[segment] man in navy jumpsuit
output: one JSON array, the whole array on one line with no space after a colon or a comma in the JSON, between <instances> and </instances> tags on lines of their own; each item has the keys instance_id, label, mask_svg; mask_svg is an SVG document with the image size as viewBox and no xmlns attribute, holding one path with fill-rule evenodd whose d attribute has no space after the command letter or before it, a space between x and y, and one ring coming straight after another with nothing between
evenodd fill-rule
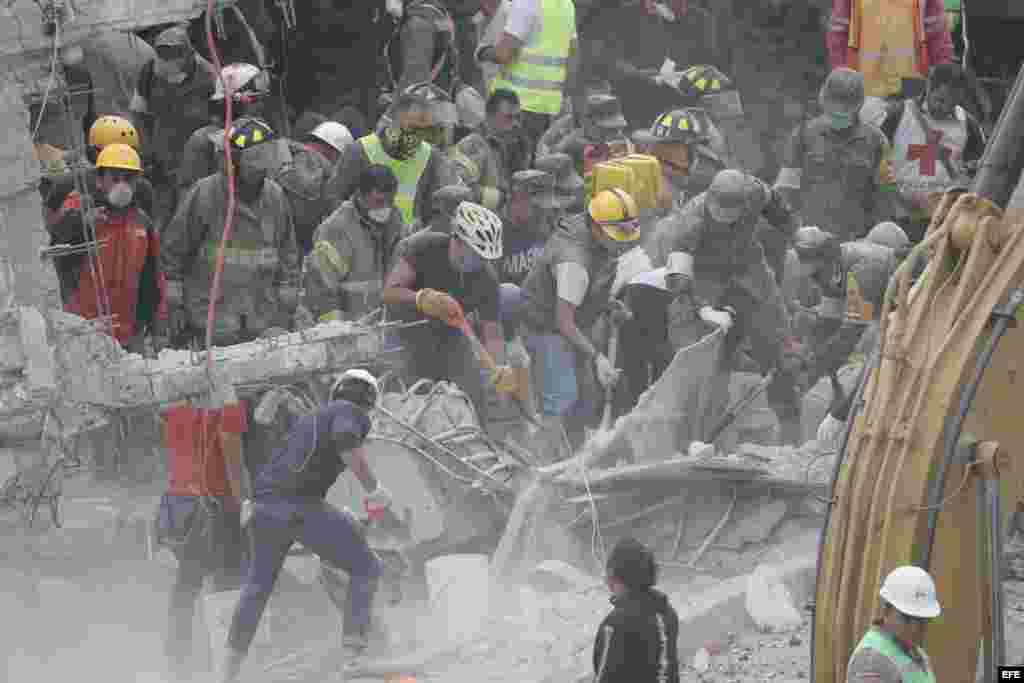
<instances>
[{"instance_id":1,"label":"man in navy jumpsuit","mask_svg":"<svg viewBox=\"0 0 1024 683\"><path fill-rule=\"evenodd\" d=\"M380 395L376 379L365 370L356 369L343 372L332 389L330 401L315 413L297 418L291 426L286 441L255 476L252 499L242 502L242 523L251 535L252 553L247 575L229 633L222 673L224 682L236 680L291 544L298 541L329 563L347 573L350 578L345 606L343 644L346 654L360 654L367 644L371 605L381 571L379 560L368 546L358 520L326 503L325 495L346 468L350 468L367 492L367 509L381 510L390 507L390 494L377 481L367 465L362 445L371 428L369 413Z\"/></svg>"}]
</instances>

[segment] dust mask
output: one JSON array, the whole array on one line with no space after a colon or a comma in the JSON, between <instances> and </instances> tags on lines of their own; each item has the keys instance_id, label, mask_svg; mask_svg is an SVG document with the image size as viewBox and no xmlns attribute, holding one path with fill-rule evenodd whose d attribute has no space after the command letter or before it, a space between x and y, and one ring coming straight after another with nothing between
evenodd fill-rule
<instances>
[{"instance_id":1,"label":"dust mask","mask_svg":"<svg viewBox=\"0 0 1024 683\"><path fill-rule=\"evenodd\" d=\"M368 209L367 213L372 220L377 223L384 223L390 218L392 211L392 207L381 207L383 208Z\"/></svg>"},{"instance_id":2,"label":"dust mask","mask_svg":"<svg viewBox=\"0 0 1024 683\"><path fill-rule=\"evenodd\" d=\"M832 112L830 115L830 121L831 127L835 130L848 130L853 124L853 115L848 112Z\"/></svg>"},{"instance_id":3,"label":"dust mask","mask_svg":"<svg viewBox=\"0 0 1024 683\"><path fill-rule=\"evenodd\" d=\"M125 208L130 204L133 198L133 189L129 183L121 182L114 185L112 189L107 194L107 199L111 206L118 208Z\"/></svg>"}]
</instances>

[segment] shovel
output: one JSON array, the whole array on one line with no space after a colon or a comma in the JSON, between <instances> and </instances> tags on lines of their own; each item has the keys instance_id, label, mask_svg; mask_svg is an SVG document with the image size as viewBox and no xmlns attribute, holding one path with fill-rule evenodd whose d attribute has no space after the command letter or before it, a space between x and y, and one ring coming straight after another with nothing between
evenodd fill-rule
<instances>
[{"instance_id":1,"label":"shovel","mask_svg":"<svg viewBox=\"0 0 1024 683\"><path fill-rule=\"evenodd\" d=\"M458 328L462 331L473 347L474 353L484 368L492 372L496 371L497 365L493 358L480 341L473 330L468 321L463 320ZM529 386L524 380L526 375L521 377L511 395L522 415L532 427L538 429L542 427L539 421L528 408L529 394Z\"/></svg>"}]
</instances>

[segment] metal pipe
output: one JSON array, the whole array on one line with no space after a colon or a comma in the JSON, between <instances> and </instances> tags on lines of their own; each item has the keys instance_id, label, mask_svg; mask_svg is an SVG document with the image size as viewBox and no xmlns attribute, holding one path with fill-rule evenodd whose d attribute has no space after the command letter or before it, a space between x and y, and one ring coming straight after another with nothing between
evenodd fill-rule
<instances>
[{"instance_id":1,"label":"metal pipe","mask_svg":"<svg viewBox=\"0 0 1024 683\"><path fill-rule=\"evenodd\" d=\"M1022 84L1024 80L1024 65L1018 73L1011 93L1001 112L995 128L983 155L978 173L973 184L973 193L988 199L1001 208L1005 208L1017 184L1024 166L1024 120L1024 98Z\"/></svg>"},{"instance_id":2,"label":"metal pipe","mask_svg":"<svg viewBox=\"0 0 1024 683\"><path fill-rule=\"evenodd\" d=\"M989 465L989 475L984 478L985 498L988 510L988 558L990 567L991 597L991 647L993 659L990 669L994 679L996 667L1006 663L1004 595L1002 579L1003 543L1001 517L1001 504L998 478L994 476L991 465Z\"/></svg>"},{"instance_id":3,"label":"metal pipe","mask_svg":"<svg viewBox=\"0 0 1024 683\"><path fill-rule=\"evenodd\" d=\"M992 576L991 557L989 550L988 526L987 521L988 510L986 489L983 483L976 488L978 520L978 526L984 526L984 531L979 530L978 538L982 541L975 550L981 575ZM992 629L982 641L981 662L983 683L996 683L995 672L996 661L993 652L993 634Z\"/></svg>"}]
</instances>

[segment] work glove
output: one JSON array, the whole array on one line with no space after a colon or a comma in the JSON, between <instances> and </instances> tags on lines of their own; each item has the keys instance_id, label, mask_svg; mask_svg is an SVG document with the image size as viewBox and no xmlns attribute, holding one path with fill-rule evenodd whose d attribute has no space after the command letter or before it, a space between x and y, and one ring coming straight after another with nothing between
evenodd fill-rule
<instances>
[{"instance_id":1,"label":"work glove","mask_svg":"<svg viewBox=\"0 0 1024 683\"><path fill-rule=\"evenodd\" d=\"M595 366L598 382L606 389L613 387L619 379L620 372L605 355L599 353L595 358Z\"/></svg>"},{"instance_id":2,"label":"work glove","mask_svg":"<svg viewBox=\"0 0 1024 683\"><path fill-rule=\"evenodd\" d=\"M620 325L624 322L632 318L633 314L624 302L619 299L614 298L610 300L606 309L611 323L615 325Z\"/></svg>"},{"instance_id":3,"label":"work glove","mask_svg":"<svg viewBox=\"0 0 1024 683\"><path fill-rule=\"evenodd\" d=\"M240 513L240 524L243 529L246 527L251 520L253 515L253 504L250 499L246 499L241 502Z\"/></svg>"},{"instance_id":4,"label":"work glove","mask_svg":"<svg viewBox=\"0 0 1024 683\"><path fill-rule=\"evenodd\" d=\"M296 307L293 317L293 321L294 329L301 330L309 329L317 324L317 322L311 311L306 307L301 304Z\"/></svg>"},{"instance_id":5,"label":"work glove","mask_svg":"<svg viewBox=\"0 0 1024 683\"><path fill-rule=\"evenodd\" d=\"M491 381L499 395L514 395L518 388L516 379L516 375L513 368L506 365L495 367L491 374Z\"/></svg>"},{"instance_id":6,"label":"work glove","mask_svg":"<svg viewBox=\"0 0 1024 683\"><path fill-rule=\"evenodd\" d=\"M828 414L819 426L816 437L819 444L829 446L838 446L838 441L846 427L846 423L830 414Z\"/></svg>"},{"instance_id":7,"label":"work glove","mask_svg":"<svg viewBox=\"0 0 1024 683\"><path fill-rule=\"evenodd\" d=\"M460 327L464 320L464 314L461 305L447 293L431 289L420 289L416 297L416 307L419 312L426 316L436 319L456 328Z\"/></svg>"},{"instance_id":8,"label":"work glove","mask_svg":"<svg viewBox=\"0 0 1024 683\"><path fill-rule=\"evenodd\" d=\"M702 321L711 326L716 327L720 327L724 332L728 332L733 323L733 316L729 311L713 308L709 306L704 306L699 309L698 314Z\"/></svg>"},{"instance_id":9,"label":"work glove","mask_svg":"<svg viewBox=\"0 0 1024 683\"><path fill-rule=\"evenodd\" d=\"M390 509L392 504L392 497L389 490L378 483L374 491L367 494L364 499L364 505L368 515L372 519L376 518L383 514L386 510Z\"/></svg>"}]
</instances>

